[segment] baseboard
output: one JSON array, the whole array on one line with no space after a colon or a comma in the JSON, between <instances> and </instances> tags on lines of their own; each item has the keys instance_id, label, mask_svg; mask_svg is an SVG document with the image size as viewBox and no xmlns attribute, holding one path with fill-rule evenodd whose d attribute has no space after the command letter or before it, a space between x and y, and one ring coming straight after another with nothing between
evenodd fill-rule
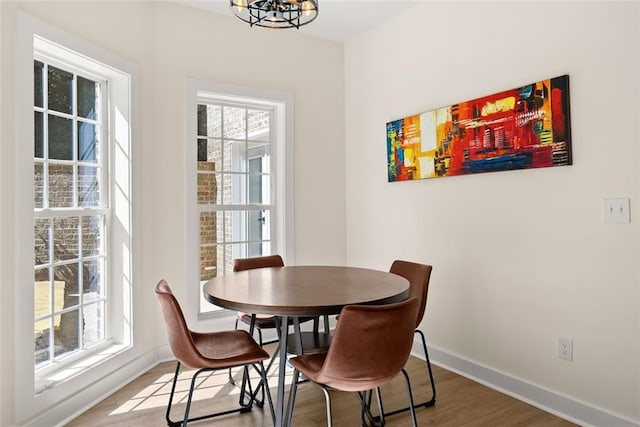
<instances>
[{"instance_id":1,"label":"baseboard","mask_svg":"<svg viewBox=\"0 0 640 427\"><path fill-rule=\"evenodd\" d=\"M127 363L104 377L98 379L92 384L62 402L33 418L22 426L26 427L60 426L64 425L109 396L115 391L121 388L162 361L163 356L168 360L161 346L149 351Z\"/></svg>"},{"instance_id":2,"label":"baseboard","mask_svg":"<svg viewBox=\"0 0 640 427\"><path fill-rule=\"evenodd\" d=\"M640 421L627 419L560 394L496 370L436 348L428 346L430 359L433 364L466 377L484 385L520 400L579 425L587 427L601 426L614 427L640 427ZM424 359L424 355L418 339L414 344L412 355Z\"/></svg>"}]
</instances>

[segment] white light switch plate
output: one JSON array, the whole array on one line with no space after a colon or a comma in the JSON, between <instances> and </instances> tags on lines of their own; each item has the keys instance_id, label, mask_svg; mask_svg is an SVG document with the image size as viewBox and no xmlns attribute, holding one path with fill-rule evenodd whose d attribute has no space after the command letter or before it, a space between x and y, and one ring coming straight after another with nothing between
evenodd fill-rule
<instances>
[{"instance_id":1,"label":"white light switch plate","mask_svg":"<svg viewBox=\"0 0 640 427\"><path fill-rule=\"evenodd\" d=\"M605 224L617 224L630 223L630 198L604 198L602 204L603 220Z\"/></svg>"}]
</instances>

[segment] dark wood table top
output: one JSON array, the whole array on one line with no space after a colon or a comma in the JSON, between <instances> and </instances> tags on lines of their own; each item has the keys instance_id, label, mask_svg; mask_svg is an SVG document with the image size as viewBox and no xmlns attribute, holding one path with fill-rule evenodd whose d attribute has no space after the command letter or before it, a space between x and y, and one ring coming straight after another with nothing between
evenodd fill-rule
<instances>
[{"instance_id":1,"label":"dark wood table top","mask_svg":"<svg viewBox=\"0 0 640 427\"><path fill-rule=\"evenodd\" d=\"M402 301L408 296L409 282L402 277L388 272L361 268L333 266L289 266L283 267L261 268L232 273L209 280L203 287L204 297L213 304L229 309L251 313L258 313L289 316L337 314L344 306L354 304L384 304Z\"/></svg>"}]
</instances>

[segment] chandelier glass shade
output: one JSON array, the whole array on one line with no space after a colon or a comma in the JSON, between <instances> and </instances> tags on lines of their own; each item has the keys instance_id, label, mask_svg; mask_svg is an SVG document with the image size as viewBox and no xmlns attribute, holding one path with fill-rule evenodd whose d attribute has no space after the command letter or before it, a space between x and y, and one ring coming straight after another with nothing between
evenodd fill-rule
<instances>
[{"instance_id":1,"label":"chandelier glass shade","mask_svg":"<svg viewBox=\"0 0 640 427\"><path fill-rule=\"evenodd\" d=\"M298 28L311 22L318 16L318 0L230 0L230 8L237 17L253 26L272 28Z\"/></svg>"}]
</instances>

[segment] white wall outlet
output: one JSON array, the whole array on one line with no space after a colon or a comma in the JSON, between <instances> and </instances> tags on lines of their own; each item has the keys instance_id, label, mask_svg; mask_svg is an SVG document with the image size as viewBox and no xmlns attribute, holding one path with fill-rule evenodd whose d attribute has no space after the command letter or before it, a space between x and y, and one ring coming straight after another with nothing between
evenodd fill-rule
<instances>
[{"instance_id":1,"label":"white wall outlet","mask_svg":"<svg viewBox=\"0 0 640 427\"><path fill-rule=\"evenodd\" d=\"M602 201L602 206L603 220L605 224L619 224L630 223L630 198L604 198Z\"/></svg>"},{"instance_id":2,"label":"white wall outlet","mask_svg":"<svg viewBox=\"0 0 640 427\"><path fill-rule=\"evenodd\" d=\"M558 356L563 359L570 361L574 360L573 359L573 347L572 338L560 337L558 341Z\"/></svg>"}]
</instances>

